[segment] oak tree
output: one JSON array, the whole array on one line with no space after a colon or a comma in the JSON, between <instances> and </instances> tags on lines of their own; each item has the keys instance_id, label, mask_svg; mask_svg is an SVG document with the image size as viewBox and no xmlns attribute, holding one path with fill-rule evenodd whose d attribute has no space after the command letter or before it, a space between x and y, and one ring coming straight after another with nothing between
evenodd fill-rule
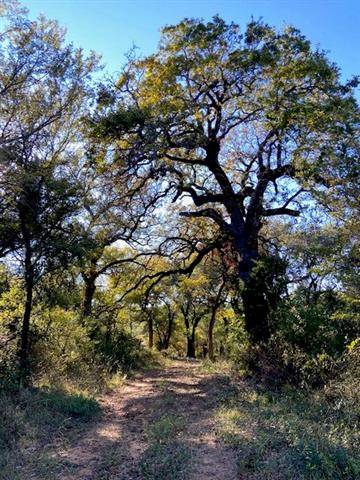
<instances>
[{"instance_id":1,"label":"oak tree","mask_svg":"<svg viewBox=\"0 0 360 480\"><path fill-rule=\"evenodd\" d=\"M339 174L343 183L347 181L346 159L351 158L352 147L348 140L354 137L357 106L352 93L357 81L341 82L339 70L322 51L312 48L309 41L294 27L285 27L281 32L261 22L251 21L243 32L233 23L228 24L218 17L209 22L189 19L163 29L159 47L156 53L144 58L131 58L115 86L108 91L107 100L92 119L93 134L99 143L106 141L113 151L112 162L120 168L132 168L138 175L151 174L154 181L167 186L172 200L177 202L182 215L200 221L212 222L219 233L210 241L207 237L193 249L194 255L181 272L190 272L212 249L230 245L242 286L242 298L246 329L253 342L266 341L269 336L268 307L264 291L264 282L255 267L260 257L263 226L277 217L296 218L308 202L316 202L321 192L336 190Z\"/></svg>"}]
</instances>

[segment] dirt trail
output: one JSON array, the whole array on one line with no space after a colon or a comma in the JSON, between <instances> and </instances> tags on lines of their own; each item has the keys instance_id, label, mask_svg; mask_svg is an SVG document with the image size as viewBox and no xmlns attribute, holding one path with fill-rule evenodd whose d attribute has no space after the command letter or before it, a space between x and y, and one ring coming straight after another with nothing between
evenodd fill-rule
<instances>
[{"instance_id":1,"label":"dirt trail","mask_svg":"<svg viewBox=\"0 0 360 480\"><path fill-rule=\"evenodd\" d=\"M73 444L56 451L52 459L62 465L57 480L127 480L144 479L140 466L141 460L149 448L149 430L156 421L169 415L178 418L181 425L182 433L176 441L181 443L191 454L186 473L181 476L172 476L172 472L148 478L199 480L233 480L237 478L234 454L215 438L215 425L214 414L219 402L229 389L226 377L202 373L198 362L174 361L165 369L146 372L131 380L102 399L104 414L99 422L88 430L83 432Z\"/></svg>"}]
</instances>

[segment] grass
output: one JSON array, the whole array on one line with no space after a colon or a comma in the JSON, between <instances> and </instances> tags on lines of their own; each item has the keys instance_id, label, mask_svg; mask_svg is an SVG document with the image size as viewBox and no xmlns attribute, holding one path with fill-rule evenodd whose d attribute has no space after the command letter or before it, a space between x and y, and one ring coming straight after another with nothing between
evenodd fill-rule
<instances>
[{"instance_id":1,"label":"grass","mask_svg":"<svg viewBox=\"0 0 360 480\"><path fill-rule=\"evenodd\" d=\"M238 390L237 396L233 396L218 409L216 416L218 427L217 434L223 441L234 449L236 455L239 474L249 479L264 480L278 479L289 480L354 480L360 478L360 456L357 419L355 411L339 409L336 404L327 401L322 392L312 393L304 393L287 388L279 392L266 391L258 386L244 383Z\"/></svg>"},{"instance_id":2,"label":"grass","mask_svg":"<svg viewBox=\"0 0 360 480\"><path fill-rule=\"evenodd\" d=\"M215 416L218 439L233 449L237 463L239 478L253 480L354 480L360 477L359 399L353 376L342 383L328 386L321 391L307 392L288 387L274 391L252 381L239 380L224 363L199 365L199 371L205 373L198 386L205 382L205 392L212 392L200 406L204 415ZM23 480L30 477L39 480L52 480L65 473L71 473L77 466L53 453L74 446L78 438L90 427L100 412L100 406L89 392L75 390L70 384L66 390L45 387L29 389L0 395L0 480ZM191 442L187 428L191 428L192 415L188 416L186 409L179 409L179 397L171 382L160 378L155 380L159 395L154 412L146 431L147 446L136 465L129 465L127 451L122 443L109 442L102 452L95 473L96 480L109 480L118 477L126 464L130 470L127 478L142 478L146 480L187 480L193 463L197 462L196 449ZM114 378L114 386L121 385L123 377ZM215 382L210 390L208 382Z\"/></svg>"},{"instance_id":3,"label":"grass","mask_svg":"<svg viewBox=\"0 0 360 480\"><path fill-rule=\"evenodd\" d=\"M153 422L148 432L148 438L150 442L155 443L167 443L172 440L176 437L181 435L184 424L184 420L182 417L169 414L166 414L161 417L157 421Z\"/></svg>"},{"instance_id":4,"label":"grass","mask_svg":"<svg viewBox=\"0 0 360 480\"><path fill-rule=\"evenodd\" d=\"M189 461L189 450L182 444L173 440L172 442L165 444L152 444L145 452L142 457L140 466L144 479L149 480L187 480L187 465Z\"/></svg>"},{"instance_id":5,"label":"grass","mask_svg":"<svg viewBox=\"0 0 360 480\"><path fill-rule=\"evenodd\" d=\"M233 366L232 366L231 362L230 362L226 360L218 360L215 362L206 359L201 363L200 367L200 371L203 373L208 374L216 374L229 375L231 371Z\"/></svg>"},{"instance_id":6,"label":"grass","mask_svg":"<svg viewBox=\"0 0 360 480\"><path fill-rule=\"evenodd\" d=\"M10 393L2 393L0 397L0 480L11 480L24 479L31 471L33 478L46 479L54 478L53 473L59 468L64 468L56 460L47 454L54 441L66 442L70 441L75 432L82 428L83 424L96 418L100 411L99 405L95 399L83 393L71 393L59 390L53 390L45 388L33 388ZM40 458L34 458L33 451L42 451Z\"/></svg>"},{"instance_id":7,"label":"grass","mask_svg":"<svg viewBox=\"0 0 360 480\"><path fill-rule=\"evenodd\" d=\"M82 393L76 394L70 394L70 395L60 391L50 391L41 392L41 399L40 401L46 408L63 415L68 415L86 420L93 418L95 414L99 412L99 403L93 398L89 398Z\"/></svg>"},{"instance_id":8,"label":"grass","mask_svg":"<svg viewBox=\"0 0 360 480\"><path fill-rule=\"evenodd\" d=\"M161 417L150 425L148 432L148 439L149 443L148 447L143 454L140 461L140 468L144 479L149 480L185 480L187 477L187 469L190 459L190 450L183 444L182 438L185 433L184 428L185 423L183 417L167 414Z\"/></svg>"}]
</instances>

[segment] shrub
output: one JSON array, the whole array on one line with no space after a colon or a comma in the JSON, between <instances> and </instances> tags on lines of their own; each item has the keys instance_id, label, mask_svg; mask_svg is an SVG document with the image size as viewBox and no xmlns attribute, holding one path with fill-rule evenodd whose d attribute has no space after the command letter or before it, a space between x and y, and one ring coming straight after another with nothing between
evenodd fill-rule
<instances>
[{"instance_id":1,"label":"shrub","mask_svg":"<svg viewBox=\"0 0 360 480\"><path fill-rule=\"evenodd\" d=\"M70 394L59 390L49 390L41 391L40 402L48 409L54 410L61 414L86 419L92 418L97 412L98 414L100 408L98 403L93 397L88 397L83 393L74 393Z\"/></svg>"},{"instance_id":2,"label":"shrub","mask_svg":"<svg viewBox=\"0 0 360 480\"><path fill-rule=\"evenodd\" d=\"M267 344L254 346L249 345L238 353L238 362L243 362L247 367L249 371L256 374L268 383L275 384L289 383L303 387L320 387L340 375L346 362L347 352L347 346L360 334L356 311L351 315L349 309L344 314L339 314L340 309L345 308L342 297L335 295L331 292L318 292L307 299L304 291L300 290L273 312L271 322L272 336Z\"/></svg>"},{"instance_id":3,"label":"shrub","mask_svg":"<svg viewBox=\"0 0 360 480\"><path fill-rule=\"evenodd\" d=\"M110 332L99 330L95 333L94 340L95 347L100 363L105 364L109 373L115 373L121 371L125 372L139 367L143 365L145 360L146 354L145 350L142 346L140 341L119 327L116 327Z\"/></svg>"}]
</instances>

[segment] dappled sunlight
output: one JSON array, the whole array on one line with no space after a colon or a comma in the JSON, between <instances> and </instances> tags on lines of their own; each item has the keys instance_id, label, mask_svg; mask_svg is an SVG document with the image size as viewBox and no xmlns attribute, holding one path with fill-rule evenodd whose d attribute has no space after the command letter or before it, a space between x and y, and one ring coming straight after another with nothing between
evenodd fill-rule
<instances>
[{"instance_id":1,"label":"dappled sunlight","mask_svg":"<svg viewBox=\"0 0 360 480\"><path fill-rule=\"evenodd\" d=\"M93 474L94 478L109 469L116 478L130 479L139 474L140 470L152 471L154 461L160 461L158 454L165 451L162 447L157 451L157 437L161 443L170 441L169 447L173 454L168 459L169 465L176 461L176 468L184 468L188 461L193 462L196 455L197 470L188 474L200 479L211 473L213 479L225 480L233 478L217 468L223 464L223 459L229 454L216 442L215 433L214 413L220 398L218 394L224 384L225 379L220 376L199 374L197 365L195 379L193 366L189 367L187 362L175 362L176 366L165 370L149 372L128 381L102 400L103 419L88 430L82 430L79 438L73 440L72 445L52 455L53 461L68 462L75 476L69 478L84 480ZM226 469L227 471L233 463L229 456L230 462ZM60 478L64 480L69 477Z\"/></svg>"},{"instance_id":2,"label":"dappled sunlight","mask_svg":"<svg viewBox=\"0 0 360 480\"><path fill-rule=\"evenodd\" d=\"M255 479L275 478L280 468L284 479L303 478L309 479L342 478L356 479L357 463L354 450L356 434L355 424L347 424L354 413L337 411L320 399L294 391L287 393L266 391L249 382L239 389L236 398L216 411L217 434L220 439L233 448L236 455L240 473ZM333 427L336 422L342 426L342 435Z\"/></svg>"},{"instance_id":3,"label":"dappled sunlight","mask_svg":"<svg viewBox=\"0 0 360 480\"><path fill-rule=\"evenodd\" d=\"M176 0L87 0L77 1L0 0L0 480L360 480L359 402L360 356L359 106L357 93L360 77L345 79L341 64L334 63L332 53L315 38L321 28L309 38L285 20L271 26L262 15L244 15L234 1ZM122 35L135 25L149 41L155 20L159 43L145 42L144 53L133 45L121 61ZM112 74L106 64L106 35L118 35L110 47L119 64ZM352 4L327 34L340 46L341 18L354 19ZM323 21L333 10L317 2L307 9L308 17L321 10ZM225 15L206 15L216 2ZM61 22L64 12L72 14L68 30ZM270 18L276 20L280 2L273 2ZM70 41L79 28L84 45ZM46 15L35 16L36 4L42 3ZM89 45L101 41L101 57ZM256 11L267 2L246 2ZM59 12L59 19L47 18L46 12ZM163 14L171 20L159 29ZM89 23L95 10L98 24ZM177 11L189 10L182 20Z\"/></svg>"},{"instance_id":4,"label":"dappled sunlight","mask_svg":"<svg viewBox=\"0 0 360 480\"><path fill-rule=\"evenodd\" d=\"M118 441L121 437L121 432L115 422L114 424L110 424L100 428L96 430L95 434L101 438L106 439L113 441Z\"/></svg>"}]
</instances>

